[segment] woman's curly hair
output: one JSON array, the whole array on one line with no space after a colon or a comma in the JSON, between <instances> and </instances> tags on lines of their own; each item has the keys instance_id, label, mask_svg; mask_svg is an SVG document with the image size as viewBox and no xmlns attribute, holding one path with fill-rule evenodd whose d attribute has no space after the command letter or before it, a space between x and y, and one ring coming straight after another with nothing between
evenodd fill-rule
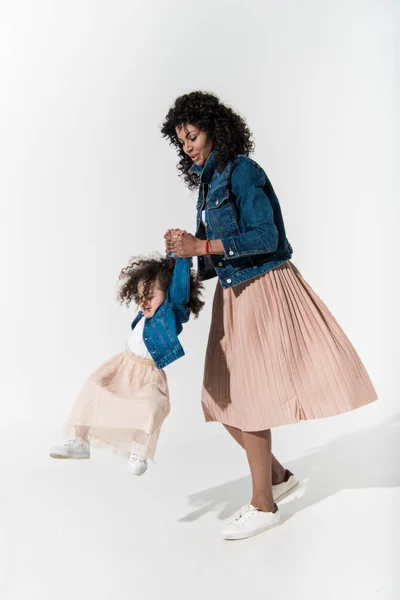
<instances>
[{"instance_id":1,"label":"woman's curly hair","mask_svg":"<svg viewBox=\"0 0 400 600\"><path fill-rule=\"evenodd\" d=\"M119 276L120 287L118 293L118 301L128 307L133 300L137 305L151 294L154 284L157 283L159 287L163 292L167 292L175 265L176 259L169 257L133 257L130 261L128 266L122 269ZM186 307L196 319L205 303L201 300L201 293L204 287L194 270L190 270L190 297ZM143 285L142 296L139 292L138 287L141 282Z\"/></svg>"},{"instance_id":2,"label":"woman's curly hair","mask_svg":"<svg viewBox=\"0 0 400 600\"><path fill-rule=\"evenodd\" d=\"M175 102L175 104L169 111L161 128L162 136L170 141L170 144L177 148L180 159L178 165L180 175L191 190L196 189L199 185L199 175L188 172L193 163L189 156L185 154L181 144L178 139L175 128L187 124L191 124L206 132L211 137L216 155L216 168L220 173L224 169L229 160L234 160L239 153L248 156L254 151L254 143L251 139L252 135L244 119L224 104L214 94L198 91L180 96Z\"/></svg>"}]
</instances>

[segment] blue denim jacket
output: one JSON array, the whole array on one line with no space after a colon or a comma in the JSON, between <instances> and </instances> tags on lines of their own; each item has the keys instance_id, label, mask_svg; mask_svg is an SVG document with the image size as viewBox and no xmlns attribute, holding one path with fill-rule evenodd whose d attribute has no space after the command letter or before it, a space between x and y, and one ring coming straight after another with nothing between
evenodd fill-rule
<instances>
[{"instance_id":1,"label":"blue denim jacket","mask_svg":"<svg viewBox=\"0 0 400 600\"><path fill-rule=\"evenodd\" d=\"M192 260L185 258L177 258L165 300L150 319L146 318L144 327L143 338L146 346L157 368L161 369L184 355L184 351L177 336L181 333L183 324L189 320L189 311L186 307L190 297L190 271ZM140 310L131 326L133 330L144 315Z\"/></svg>"},{"instance_id":2,"label":"blue denim jacket","mask_svg":"<svg viewBox=\"0 0 400 600\"><path fill-rule=\"evenodd\" d=\"M197 218L196 237L203 239L221 239L226 254L198 258L198 266L199 274L202 279L208 279L217 275L223 288L229 288L265 273L292 257L293 250L286 237L283 219L278 199L267 176L261 167L251 159L243 155L238 155L234 161L230 161L221 173L216 170L215 151L213 151L202 168L193 164L190 171L200 175L200 185L197 206ZM202 213L205 209L205 218L203 223Z\"/></svg>"}]
</instances>

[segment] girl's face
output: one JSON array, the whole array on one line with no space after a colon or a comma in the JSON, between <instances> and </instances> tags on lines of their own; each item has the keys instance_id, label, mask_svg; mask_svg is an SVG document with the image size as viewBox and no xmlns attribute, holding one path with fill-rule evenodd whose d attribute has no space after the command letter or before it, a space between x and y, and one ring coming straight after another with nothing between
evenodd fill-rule
<instances>
[{"instance_id":1,"label":"girl's face","mask_svg":"<svg viewBox=\"0 0 400 600\"><path fill-rule=\"evenodd\" d=\"M138 286L138 292L141 299L138 304L139 308L143 313L146 318L151 318L162 303L164 302L166 295L164 291L159 288L158 282L155 282L150 288L146 297L143 296L144 290L144 282L140 282Z\"/></svg>"},{"instance_id":2,"label":"girl's face","mask_svg":"<svg viewBox=\"0 0 400 600\"><path fill-rule=\"evenodd\" d=\"M175 130L180 143L185 153L199 166L203 166L205 163L213 148L213 143L211 139L205 131L201 130L194 125L190 124L181 124L183 125L177 126Z\"/></svg>"}]
</instances>

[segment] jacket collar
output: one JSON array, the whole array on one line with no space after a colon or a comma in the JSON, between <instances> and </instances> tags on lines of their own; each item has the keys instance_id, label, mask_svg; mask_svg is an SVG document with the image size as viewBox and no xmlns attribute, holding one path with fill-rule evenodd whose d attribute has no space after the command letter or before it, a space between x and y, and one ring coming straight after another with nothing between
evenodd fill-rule
<instances>
[{"instance_id":1,"label":"jacket collar","mask_svg":"<svg viewBox=\"0 0 400 600\"><path fill-rule=\"evenodd\" d=\"M194 173L200 176L200 181L203 183L209 183L214 173L216 166L216 152L213 150L208 157L204 165L200 166L195 163L189 168L189 173Z\"/></svg>"}]
</instances>

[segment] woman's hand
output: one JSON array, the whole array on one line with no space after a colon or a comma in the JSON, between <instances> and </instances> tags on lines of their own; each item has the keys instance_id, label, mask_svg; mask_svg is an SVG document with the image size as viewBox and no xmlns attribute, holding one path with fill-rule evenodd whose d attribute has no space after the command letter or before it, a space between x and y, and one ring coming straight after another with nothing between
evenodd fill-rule
<instances>
[{"instance_id":1,"label":"woman's hand","mask_svg":"<svg viewBox=\"0 0 400 600\"><path fill-rule=\"evenodd\" d=\"M186 233L186 231L185 230L175 229L168 229L164 236L165 242L165 251L168 255L174 252L174 243L177 237Z\"/></svg>"},{"instance_id":2,"label":"woman's hand","mask_svg":"<svg viewBox=\"0 0 400 600\"><path fill-rule=\"evenodd\" d=\"M205 242L188 233L184 230L178 229L169 229L165 234L165 245L166 253L170 254L174 253L176 257L186 258L203 255L205 250Z\"/></svg>"},{"instance_id":3,"label":"woman's hand","mask_svg":"<svg viewBox=\"0 0 400 600\"><path fill-rule=\"evenodd\" d=\"M178 258L189 258L193 256L200 256L204 254L205 246L204 240L200 240L190 233L186 233L186 231L179 230L179 234L175 236L172 236L171 243L173 250L172 250Z\"/></svg>"}]
</instances>

